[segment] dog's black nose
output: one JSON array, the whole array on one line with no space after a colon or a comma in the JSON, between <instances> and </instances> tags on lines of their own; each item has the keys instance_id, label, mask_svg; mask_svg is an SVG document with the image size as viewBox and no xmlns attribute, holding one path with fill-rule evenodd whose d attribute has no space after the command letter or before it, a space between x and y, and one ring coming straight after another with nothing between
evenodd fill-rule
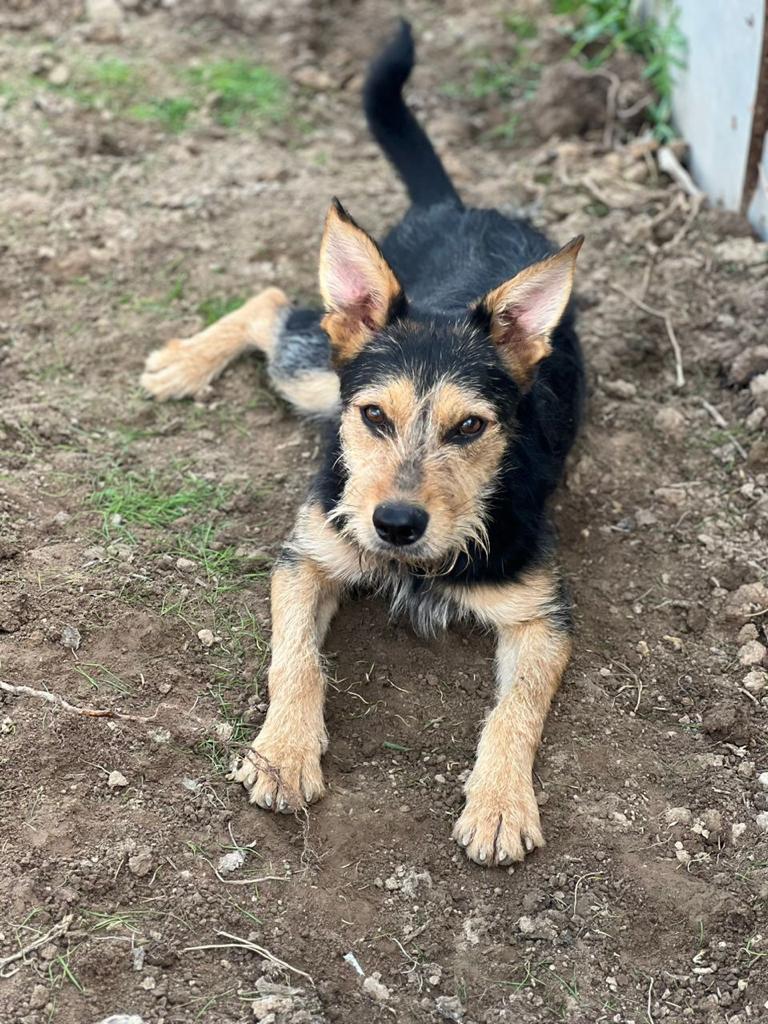
<instances>
[{"instance_id":1,"label":"dog's black nose","mask_svg":"<svg viewBox=\"0 0 768 1024\"><path fill-rule=\"evenodd\" d=\"M401 502L381 503L373 510L373 523L380 538L388 543L399 546L412 544L422 537L426 529L429 517L426 511L418 506Z\"/></svg>"}]
</instances>

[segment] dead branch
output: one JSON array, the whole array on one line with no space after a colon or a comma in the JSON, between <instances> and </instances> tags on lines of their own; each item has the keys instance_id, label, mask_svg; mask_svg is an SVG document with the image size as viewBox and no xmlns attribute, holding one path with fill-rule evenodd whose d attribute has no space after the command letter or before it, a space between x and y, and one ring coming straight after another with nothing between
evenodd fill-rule
<instances>
[{"instance_id":1,"label":"dead branch","mask_svg":"<svg viewBox=\"0 0 768 1024\"><path fill-rule=\"evenodd\" d=\"M109 718L142 723L146 723L155 720L164 705L159 705L152 716L138 716L111 709L99 709L74 705L60 695L44 690L35 689L25 685L14 685L0 680L0 690L15 696L29 696L48 702L65 710L82 716L96 718Z\"/></svg>"},{"instance_id":2,"label":"dead branch","mask_svg":"<svg viewBox=\"0 0 768 1024\"><path fill-rule=\"evenodd\" d=\"M645 313L664 322L667 334L674 354L675 364L676 386L681 389L685 383L682 360L682 355L670 314L656 309L648 305L642 300L634 296L618 284L613 284L613 288Z\"/></svg>"}]
</instances>

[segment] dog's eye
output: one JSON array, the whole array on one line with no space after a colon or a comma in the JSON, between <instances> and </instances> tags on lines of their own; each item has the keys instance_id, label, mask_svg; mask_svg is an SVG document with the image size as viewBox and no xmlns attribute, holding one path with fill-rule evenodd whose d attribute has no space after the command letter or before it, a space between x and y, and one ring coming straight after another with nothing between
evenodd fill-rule
<instances>
[{"instance_id":1,"label":"dog's eye","mask_svg":"<svg viewBox=\"0 0 768 1024\"><path fill-rule=\"evenodd\" d=\"M362 408L362 414L364 419L371 425L379 427L383 426L387 423L387 419L381 408L375 405L369 405Z\"/></svg>"},{"instance_id":2,"label":"dog's eye","mask_svg":"<svg viewBox=\"0 0 768 1024\"><path fill-rule=\"evenodd\" d=\"M476 416L469 416L458 425L456 429L456 434L461 437L475 437L482 433L486 425L486 421Z\"/></svg>"}]
</instances>

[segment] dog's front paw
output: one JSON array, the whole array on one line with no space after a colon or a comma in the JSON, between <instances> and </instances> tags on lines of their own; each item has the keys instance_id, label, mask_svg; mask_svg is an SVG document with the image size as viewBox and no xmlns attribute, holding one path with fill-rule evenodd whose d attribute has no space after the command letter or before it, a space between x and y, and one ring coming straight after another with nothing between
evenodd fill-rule
<instances>
[{"instance_id":1,"label":"dog's front paw","mask_svg":"<svg viewBox=\"0 0 768 1024\"><path fill-rule=\"evenodd\" d=\"M290 813L322 797L325 790L320 762L321 746L299 747L290 737L268 733L263 729L259 736L245 753L241 765L232 773L232 779L243 784L249 795L249 801L267 809Z\"/></svg>"},{"instance_id":2,"label":"dog's front paw","mask_svg":"<svg viewBox=\"0 0 768 1024\"><path fill-rule=\"evenodd\" d=\"M540 825L539 812L531 781L510 782L502 786L482 783L472 784L471 777L467 790L467 803L453 830L453 837L464 849L470 859L483 866L501 866L524 860L526 853L545 844Z\"/></svg>"},{"instance_id":3,"label":"dog's front paw","mask_svg":"<svg viewBox=\"0 0 768 1024\"><path fill-rule=\"evenodd\" d=\"M160 348L152 351L146 359L144 372L140 380L141 386L153 397L160 401L190 397L199 394L215 374L215 364L206 356L204 344L199 342L196 337L184 339L173 339Z\"/></svg>"}]
</instances>

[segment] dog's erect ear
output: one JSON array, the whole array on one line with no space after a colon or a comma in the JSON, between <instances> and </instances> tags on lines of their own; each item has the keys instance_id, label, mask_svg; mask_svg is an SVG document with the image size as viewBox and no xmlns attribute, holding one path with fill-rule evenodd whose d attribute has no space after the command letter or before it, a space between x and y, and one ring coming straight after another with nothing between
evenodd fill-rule
<instances>
[{"instance_id":1,"label":"dog's erect ear","mask_svg":"<svg viewBox=\"0 0 768 1024\"><path fill-rule=\"evenodd\" d=\"M334 200L327 216L321 245L319 274L321 294L327 311L321 324L330 337L334 361L339 366L356 356L376 331L384 327L403 301L402 287L374 240L353 221L338 201Z\"/></svg>"},{"instance_id":2,"label":"dog's erect ear","mask_svg":"<svg viewBox=\"0 0 768 1024\"><path fill-rule=\"evenodd\" d=\"M571 294L577 256L584 240L583 236L578 236L551 257L527 267L513 278L487 294L475 308L489 317L491 336L514 379L523 389L529 385L536 365L551 353L551 335L564 313Z\"/></svg>"}]
</instances>

